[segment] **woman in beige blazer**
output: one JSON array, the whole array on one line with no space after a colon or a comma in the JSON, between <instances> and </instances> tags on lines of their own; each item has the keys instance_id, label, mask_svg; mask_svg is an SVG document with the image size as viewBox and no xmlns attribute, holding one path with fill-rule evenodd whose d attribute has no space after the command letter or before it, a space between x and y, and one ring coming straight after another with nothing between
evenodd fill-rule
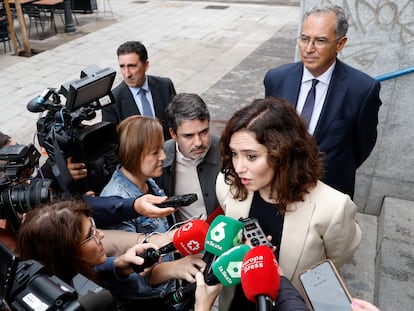
<instances>
[{"instance_id":1,"label":"woman in beige blazer","mask_svg":"<svg viewBox=\"0 0 414 311\"><path fill-rule=\"evenodd\" d=\"M303 119L298 116L293 106L283 99L269 97L265 99L260 99L234 113L224 129L220 143L220 151L223 159L222 173L218 175L216 186L217 197L227 216L238 219L242 217L256 217L265 233L272 236L272 243L277 247L276 256L285 276L292 281L295 287L300 289L298 277L302 271L328 257L339 267L351 257L358 247L361 239L361 231L355 220L357 208L349 197L319 181L323 174L322 156ZM225 289L220 296L220 310L232 309L242 308L246 311L247 302L243 300L240 288L236 288L235 298Z\"/></svg>"}]
</instances>

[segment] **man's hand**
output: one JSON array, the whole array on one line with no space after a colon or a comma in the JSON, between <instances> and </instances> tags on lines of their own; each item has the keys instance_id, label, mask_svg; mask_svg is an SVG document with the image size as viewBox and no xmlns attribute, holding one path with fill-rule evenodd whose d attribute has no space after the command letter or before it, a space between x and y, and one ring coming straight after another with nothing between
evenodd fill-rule
<instances>
[{"instance_id":1,"label":"man's hand","mask_svg":"<svg viewBox=\"0 0 414 311\"><path fill-rule=\"evenodd\" d=\"M160 217L164 217L169 215L176 211L176 209L171 207L165 208L160 208L154 205L165 201L168 197L162 197L148 194L140 197L135 200L134 204L134 208L136 212L147 217L157 218Z\"/></svg>"},{"instance_id":2,"label":"man's hand","mask_svg":"<svg viewBox=\"0 0 414 311\"><path fill-rule=\"evenodd\" d=\"M85 163L81 163L71 162L73 161L73 157L68 157L67 160L67 167L73 179L76 181L87 177L87 171Z\"/></svg>"}]
</instances>

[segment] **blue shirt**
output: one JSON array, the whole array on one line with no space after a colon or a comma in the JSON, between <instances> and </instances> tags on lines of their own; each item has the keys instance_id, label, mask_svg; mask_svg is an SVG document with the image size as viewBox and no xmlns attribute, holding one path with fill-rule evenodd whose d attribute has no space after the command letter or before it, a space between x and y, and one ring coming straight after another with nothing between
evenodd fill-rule
<instances>
[{"instance_id":1,"label":"blue shirt","mask_svg":"<svg viewBox=\"0 0 414 311\"><path fill-rule=\"evenodd\" d=\"M114 280L107 286L114 294L131 299L139 299L139 297L157 297L173 290L175 286L174 280L169 281L154 288L148 284L148 277L142 277L135 273L133 273L126 278ZM105 226L105 229L114 229L140 233L150 233L154 232L163 233L169 230L168 222L166 217L158 218L152 218L143 216L139 216L131 220L125 221L117 225ZM120 165L118 165L109 182L101 192L100 196L118 196L124 198L135 198L143 195L142 191L120 171ZM151 189L151 192L159 196L164 196L164 191L160 189L153 179L149 178L147 182ZM162 257L164 262L174 260L174 255L171 253Z\"/></svg>"}]
</instances>

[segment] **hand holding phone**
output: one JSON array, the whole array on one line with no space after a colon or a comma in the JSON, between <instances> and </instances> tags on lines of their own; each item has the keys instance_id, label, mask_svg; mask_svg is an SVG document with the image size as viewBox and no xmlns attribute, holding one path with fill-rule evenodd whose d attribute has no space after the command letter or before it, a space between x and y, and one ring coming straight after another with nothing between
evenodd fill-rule
<instances>
[{"instance_id":1,"label":"hand holding phone","mask_svg":"<svg viewBox=\"0 0 414 311\"><path fill-rule=\"evenodd\" d=\"M189 194L187 194L175 196L171 196L161 203L155 205L161 208L169 207L173 207L175 208L183 206L187 206L191 204L197 200L198 199L197 194L193 193Z\"/></svg>"},{"instance_id":2,"label":"hand holding phone","mask_svg":"<svg viewBox=\"0 0 414 311\"><path fill-rule=\"evenodd\" d=\"M332 310L339 311L351 311L351 306L352 298L346 286L331 260L326 259L301 273L299 279L305 292L307 300L314 311L328 311Z\"/></svg>"}]
</instances>

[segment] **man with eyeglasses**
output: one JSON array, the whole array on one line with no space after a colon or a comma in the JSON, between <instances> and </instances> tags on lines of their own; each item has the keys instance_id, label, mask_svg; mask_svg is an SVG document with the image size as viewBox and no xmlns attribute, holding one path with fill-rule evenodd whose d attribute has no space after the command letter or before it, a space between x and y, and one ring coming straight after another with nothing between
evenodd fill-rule
<instances>
[{"instance_id":1,"label":"man with eyeglasses","mask_svg":"<svg viewBox=\"0 0 414 311\"><path fill-rule=\"evenodd\" d=\"M377 136L378 112L382 103L379 97L380 83L364 73L349 66L339 60L337 56L344 47L347 41L348 19L342 7L335 6L312 9L304 14L301 33L297 41L300 50L301 62L287 64L269 70L264 77L265 96L278 96L287 99L308 124L308 130L315 138L320 149L324 153L325 175L323 181L334 188L347 194L353 199L356 169L368 158L376 142Z\"/></svg>"}]
</instances>

